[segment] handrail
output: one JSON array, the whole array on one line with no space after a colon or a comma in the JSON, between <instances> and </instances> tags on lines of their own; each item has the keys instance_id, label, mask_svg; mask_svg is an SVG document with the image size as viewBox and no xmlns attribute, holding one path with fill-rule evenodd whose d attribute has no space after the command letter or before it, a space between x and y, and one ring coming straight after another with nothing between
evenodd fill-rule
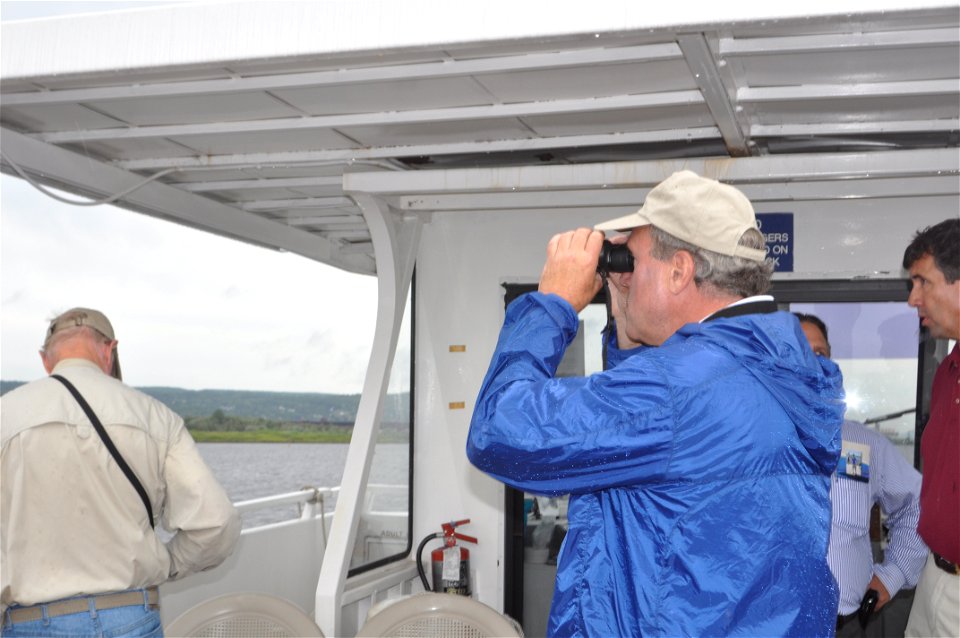
<instances>
[{"instance_id":1,"label":"handrail","mask_svg":"<svg viewBox=\"0 0 960 638\"><path fill-rule=\"evenodd\" d=\"M317 513L316 508L303 508L304 505L320 504L319 513L322 517L326 513L323 505L325 497L339 494L341 486L333 487L306 487L300 490L240 501L234 503L235 508L241 513L256 511L272 507L291 504L298 505L301 511L301 518L313 518ZM391 493L405 492L409 488L404 484L370 483L365 502L365 511L370 512L376 496Z\"/></svg>"},{"instance_id":2,"label":"handrail","mask_svg":"<svg viewBox=\"0 0 960 638\"><path fill-rule=\"evenodd\" d=\"M241 501L234 504L237 510L242 513L266 508L278 505L291 504L302 504L307 503L321 495L331 495L340 492L340 486L334 487L309 487L298 491L285 493Z\"/></svg>"},{"instance_id":3,"label":"handrail","mask_svg":"<svg viewBox=\"0 0 960 638\"><path fill-rule=\"evenodd\" d=\"M894 419L899 418L907 414L916 412L916 408L909 408L907 409L892 413L870 418L864 420L864 424L872 424Z\"/></svg>"}]
</instances>

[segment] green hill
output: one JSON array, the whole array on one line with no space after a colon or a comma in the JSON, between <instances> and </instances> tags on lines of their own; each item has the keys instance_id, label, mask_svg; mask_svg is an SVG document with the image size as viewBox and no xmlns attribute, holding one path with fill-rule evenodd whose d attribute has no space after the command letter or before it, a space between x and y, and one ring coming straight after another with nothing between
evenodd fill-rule
<instances>
[{"instance_id":1,"label":"green hill","mask_svg":"<svg viewBox=\"0 0 960 638\"><path fill-rule=\"evenodd\" d=\"M299 422L307 423L354 424L359 400L359 394L346 395L323 393L271 392L228 390L191 390L168 387L139 387L141 391L159 400L183 417L209 417L218 411L226 416L294 423ZM384 422L405 422L409 417L409 394L388 395L384 411ZM24 383L17 381L0 381L0 394L6 393Z\"/></svg>"}]
</instances>

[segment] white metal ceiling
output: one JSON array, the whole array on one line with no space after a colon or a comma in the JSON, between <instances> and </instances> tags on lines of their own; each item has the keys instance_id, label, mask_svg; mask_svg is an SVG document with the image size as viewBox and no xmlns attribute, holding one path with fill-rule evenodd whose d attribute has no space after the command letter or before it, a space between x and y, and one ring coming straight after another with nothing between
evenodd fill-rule
<instances>
[{"instance_id":1,"label":"white metal ceiling","mask_svg":"<svg viewBox=\"0 0 960 638\"><path fill-rule=\"evenodd\" d=\"M2 79L3 172L14 173L12 163L40 181L94 197L116 193L158 172L169 171L121 200L120 205L248 241L292 251L356 272L375 272L370 236L360 210L343 191L343 173L508 166L539 166L690 157L735 157L816 151L842 153L911 148L957 148L960 125L960 7L954 6L837 16L748 21L697 27L622 29L427 45L277 58L267 56L220 62L149 66L31 76L8 72ZM4 24L3 57L11 41L23 47L16 23ZM151 43L129 41L131 51Z\"/></svg>"}]
</instances>

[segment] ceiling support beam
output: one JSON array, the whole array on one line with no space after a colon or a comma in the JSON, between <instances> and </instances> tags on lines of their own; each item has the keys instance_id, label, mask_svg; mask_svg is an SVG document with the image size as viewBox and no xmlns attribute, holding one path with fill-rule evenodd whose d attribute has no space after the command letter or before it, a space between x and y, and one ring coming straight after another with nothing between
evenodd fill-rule
<instances>
[{"instance_id":1,"label":"ceiling support beam","mask_svg":"<svg viewBox=\"0 0 960 638\"><path fill-rule=\"evenodd\" d=\"M184 191L154 180L122 198L115 205L257 245L282 249L356 273L373 274L373 265L370 259L357 254L340 255L337 244L325 238ZM0 144L4 155L41 182L88 196L108 196L122 191L143 181L143 177L74 152L48 145L2 127L0 131ZM12 172L11 167L5 166L4 171Z\"/></svg>"},{"instance_id":2,"label":"ceiling support beam","mask_svg":"<svg viewBox=\"0 0 960 638\"><path fill-rule=\"evenodd\" d=\"M277 200L261 200L253 202L246 202L241 205L244 210L253 211L264 211L299 208L323 209L348 208L353 207L353 201L345 197L305 197L300 198Z\"/></svg>"},{"instance_id":3,"label":"ceiling support beam","mask_svg":"<svg viewBox=\"0 0 960 638\"><path fill-rule=\"evenodd\" d=\"M96 141L186 137L192 135L228 134L346 128L357 126L379 126L402 125L550 115L588 113L607 110L624 110L695 105L704 103L698 90L680 90L657 93L582 99L566 99L536 102L382 112L376 113L363 113L193 124L163 125L60 131L35 134L36 138L47 143L62 144Z\"/></svg>"},{"instance_id":4,"label":"ceiling support beam","mask_svg":"<svg viewBox=\"0 0 960 638\"><path fill-rule=\"evenodd\" d=\"M339 189L342 183L342 178L338 175L333 176L300 177L292 178L267 178L232 180L200 182L179 182L173 185L178 188L190 192L204 192L228 190L248 190L282 188L329 187Z\"/></svg>"},{"instance_id":5,"label":"ceiling support beam","mask_svg":"<svg viewBox=\"0 0 960 638\"><path fill-rule=\"evenodd\" d=\"M284 220L287 225L299 227L300 226L311 226L324 225L332 227L335 226L344 226L365 228L363 225L363 220L361 216L347 215L321 216L312 216L292 217Z\"/></svg>"},{"instance_id":6,"label":"ceiling support beam","mask_svg":"<svg viewBox=\"0 0 960 638\"><path fill-rule=\"evenodd\" d=\"M581 147L645 144L682 140L689 141L720 138L720 132L714 127L701 127L690 129L634 132L542 138L513 139L481 142L465 142L332 150L277 152L186 157L147 158L117 161L116 165L127 170L147 171L174 167L184 169L217 167L221 168L266 166L273 164L304 164L336 161L347 162L377 159L457 154L515 152Z\"/></svg>"},{"instance_id":7,"label":"ceiling support beam","mask_svg":"<svg viewBox=\"0 0 960 638\"><path fill-rule=\"evenodd\" d=\"M526 190L561 190L635 188L651 187L676 171L688 169L699 174L739 186L857 179L869 180L937 175L960 176L960 157L955 148L943 148L863 153L778 155L746 158L687 159L569 165L417 171L402 173L353 173L344 175L344 192L349 193L361 192L381 196L405 196L410 203L417 197L445 193L507 193Z\"/></svg>"},{"instance_id":8,"label":"ceiling support beam","mask_svg":"<svg viewBox=\"0 0 960 638\"><path fill-rule=\"evenodd\" d=\"M678 34L678 41L688 66L721 133L728 151L732 157L741 157L751 155L748 141L737 119L732 100L735 96L735 92L728 90L723 83L721 74L706 39L702 33Z\"/></svg>"},{"instance_id":9,"label":"ceiling support beam","mask_svg":"<svg viewBox=\"0 0 960 638\"><path fill-rule=\"evenodd\" d=\"M650 188L613 187L603 188L599 186L592 190L582 189L572 191L559 189L548 191L535 190L481 193L464 193L446 192L424 195L385 197L397 208L404 211L419 212L487 211L510 210L520 212L538 210L566 210L575 209L590 210L605 209L612 218L614 209L629 212L645 200ZM940 176L920 177L905 179L901 177L881 178L818 180L792 182L784 181L766 184L738 184L738 188L753 202L772 201L810 201L953 195L958 191L957 176L948 174Z\"/></svg>"},{"instance_id":10,"label":"ceiling support beam","mask_svg":"<svg viewBox=\"0 0 960 638\"><path fill-rule=\"evenodd\" d=\"M838 122L828 123L804 124L751 125L750 131L753 138L768 137L881 134L881 133L913 133L946 132L960 130L960 119L954 119L911 121Z\"/></svg>"}]
</instances>

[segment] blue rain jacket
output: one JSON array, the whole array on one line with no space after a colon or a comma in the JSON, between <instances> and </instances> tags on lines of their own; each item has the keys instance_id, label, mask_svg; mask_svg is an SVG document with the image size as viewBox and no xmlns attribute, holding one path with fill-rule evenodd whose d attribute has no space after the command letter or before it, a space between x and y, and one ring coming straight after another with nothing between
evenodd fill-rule
<instances>
[{"instance_id":1,"label":"blue rain jacket","mask_svg":"<svg viewBox=\"0 0 960 638\"><path fill-rule=\"evenodd\" d=\"M546 495L570 494L569 529L561 549L548 629L550 636L795 636L805 638L834 635L838 601L837 587L825 560L830 526L829 477L837 466L843 410L841 375L835 363L814 356L795 318L788 313L752 314L684 326L660 347L610 353L608 370L585 378L552 378L563 354L577 332L578 319L571 306L559 297L532 292L509 305L498 345L478 398L467 442L467 456L476 467L516 489Z\"/></svg>"}]
</instances>

